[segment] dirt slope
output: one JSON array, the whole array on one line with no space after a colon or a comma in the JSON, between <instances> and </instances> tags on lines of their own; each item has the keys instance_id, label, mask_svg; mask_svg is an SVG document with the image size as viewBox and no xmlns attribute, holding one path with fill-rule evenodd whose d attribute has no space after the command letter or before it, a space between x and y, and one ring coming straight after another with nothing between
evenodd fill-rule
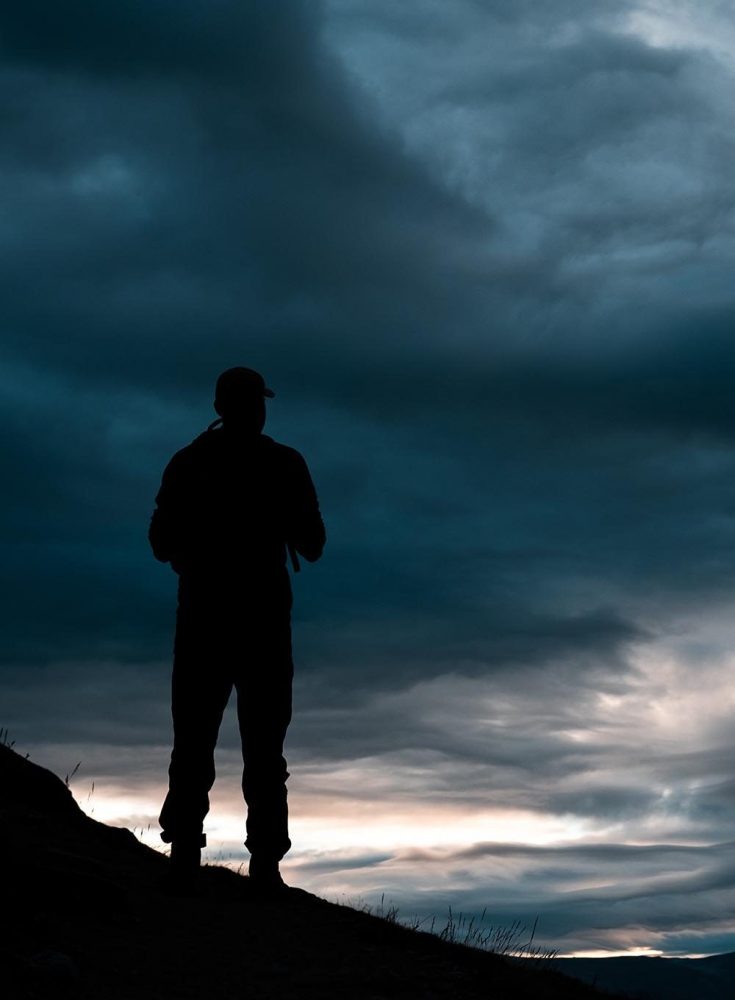
<instances>
[{"instance_id":1,"label":"dirt slope","mask_svg":"<svg viewBox=\"0 0 735 1000\"><path fill-rule=\"evenodd\" d=\"M4 746L0 746L0 875L2 926L0 991L7 1000L73 997L87 1000L168 1000L172 998L211 1000L299 1000L409 998L456 1000L522 998L569 1000L602 997L596 990L553 972L522 969L495 956L454 945L323 900L296 888L273 900L257 899L245 878L220 867L202 869L202 894L196 898L173 898L161 888L169 860L139 843L130 832L105 826L84 815L61 780Z\"/></svg>"}]
</instances>

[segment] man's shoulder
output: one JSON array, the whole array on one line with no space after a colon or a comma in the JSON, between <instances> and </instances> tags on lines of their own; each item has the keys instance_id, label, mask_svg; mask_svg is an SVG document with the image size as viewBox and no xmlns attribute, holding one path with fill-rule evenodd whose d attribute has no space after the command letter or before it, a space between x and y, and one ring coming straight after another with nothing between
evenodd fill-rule
<instances>
[{"instance_id":1,"label":"man's shoulder","mask_svg":"<svg viewBox=\"0 0 735 1000\"><path fill-rule=\"evenodd\" d=\"M204 432L175 452L170 459L165 469L168 474L184 473L187 469L197 466L198 462L210 449L211 441L206 440L208 432Z\"/></svg>"},{"instance_id":2,"label":"man's shoulder","mask_svg":"<svg viewBox=\"0 0 735 1000\"><path fill-rule=\"evenodd\" d=\"M192 457L206 448L208 443L206 440L207 432L204 432L175 452L170 461L178 463L183 462Z\"/></svg>"},{"instance_id":3,"label":"man's shoulder","mask_svg":"<svg viewBox=\"0 0 735 1000\"><path fill-rule=\"evenodd\" d=\"M202 461L223 459L228 460L232 458L232 451L219 431L210 429L201 434L174 454L169 463L169 469L175 472L198 466ZM299 470L306 467L305 459L297 449L276 440L262 433L247 449L251 461L258 461L257 456L285 471Z\"/></svg>"},{"instance_id":4,"label":"man's shoulder","mask_svg":"<svg viewBox=\"0 0 735 1000\"><path fill-rule=\"evenodd\" d=\"M292 447L277 441L266 435L261 435L264 444L278 459L285 464L296 465L301 465L305 464L305 460L299 451Z\"/></svg>"}]
</instances>

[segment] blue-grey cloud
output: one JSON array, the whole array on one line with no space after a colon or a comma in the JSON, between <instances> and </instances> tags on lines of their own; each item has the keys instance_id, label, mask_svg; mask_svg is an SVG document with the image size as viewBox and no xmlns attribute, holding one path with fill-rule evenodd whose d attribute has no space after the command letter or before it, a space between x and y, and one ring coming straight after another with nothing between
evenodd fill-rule
<instances>
[{"instance_id":1,"label":"blue-grey cloud","mask_svg":"<svg viewBox=\"0 0 735 1000\"><path fill-rule=\"evenodd\" d=\"M299 711L292 730L292 752L305 768L368 760L395 765L417 800L477 810L485 800L612 829L622 838L691 836L721 846L734 817L731 766L735 734L725 712L735 541L732 254L732 71L702 13L695 46L677 34L681 0L662 26L645 4L601 2L410 4L381 2L119 3L109 10L81 0L50 11L35 1L0 14L5 135L0 166L7 203L4 239L0 448L8 474L2 494L2 682L6 721L28 742L60 746L86 742L110 779L131 768L123 749L164 743L175 578L151 559L144 536L160 473L171 454L210 421L214 377L235 362L262 368L276 389L268 429L306 454L318 486L330 536L328 555L295 582ZM682 940L706 919L706 904L687 910L676 888L660 892L655 926ZM560 934L603 918L609 901L590 894L554 919ZM561 870L588 863L582 846L556 856ZM731 892L727 872L713 867L708 892ZM620 893L621 927L637 904ZM708 702L691 679L701 674L712 691ZM119 768L105 757L104 745L119 748Z\"/></svg>"}]
</instances>

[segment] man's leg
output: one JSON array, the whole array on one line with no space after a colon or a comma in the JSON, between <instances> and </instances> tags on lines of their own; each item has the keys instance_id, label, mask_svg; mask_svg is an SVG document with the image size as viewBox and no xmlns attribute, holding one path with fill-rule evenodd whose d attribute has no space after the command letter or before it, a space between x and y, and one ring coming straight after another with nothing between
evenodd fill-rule
<instances>
[{"instance_id":1,"label":"man's leg","mask_svg":"<svg viewBox=\"0 0 735 1000\"><path fill-rule=\"evenodd\" d=\"M236 679L238 718L242 742L243 764L242 789L248 809L246 846L255 858L277 863L290 850L286 781L289 775L283 749L287 729L291 719L293 666L291 652L290 622L286 616L258 642L248 668Z\"/></svg>"},{"instance_id":2,"label":"man's leg","mask_svg":"<svg viewBox=\"0 0 735 1000\"><path fill-rule=\"evenodd\" d=\"M200 643L186 644L183 631L177 637L172 682L172 708L174 741L169 770L169 790L160 815L163 841L181 844L203 846L203 821L209 809L209 792L215 780L214 751L222 718L232 687L232 679L219 663L212 663L214 650L203 650Z\"/></svg>"}]
</instances>

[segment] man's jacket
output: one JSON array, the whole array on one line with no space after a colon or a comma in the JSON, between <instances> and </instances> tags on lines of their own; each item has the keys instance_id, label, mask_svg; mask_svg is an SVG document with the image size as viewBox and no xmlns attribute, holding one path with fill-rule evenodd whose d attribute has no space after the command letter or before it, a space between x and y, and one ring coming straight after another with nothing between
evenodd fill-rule
<instances>
[{"instance_id":1,"label":"man's jacket","mask_svg":"<svg viewBox=\"0 0 735 1000\"><path fill-rule=\"evenodd\" d=\"M306 463L300 453L262 434L242 435L224 428L210 429L174 455L164 472L148 536L156 559L170 564L181 577L257 588L286 575L286 546L290 546L310 562L320 558L326 538L316 493Z\"/></svg>"}]
</instances>

